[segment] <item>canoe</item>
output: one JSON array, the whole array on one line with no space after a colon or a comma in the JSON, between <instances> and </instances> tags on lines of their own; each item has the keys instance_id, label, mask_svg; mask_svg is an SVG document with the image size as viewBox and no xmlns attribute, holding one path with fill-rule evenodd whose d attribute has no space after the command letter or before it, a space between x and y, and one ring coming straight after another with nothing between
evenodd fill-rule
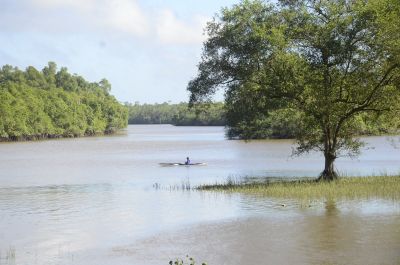
<instances>
[{"instance_id":1,"label":"canoe","mask_svg":"<svg viewBox=\"0 0 400 265\"><path fill-rule=\"evenodd\" d=\"M164 166L197 166L206 165L206 163L192 163L188 164L182 163L159 163L159 165Z\"/></svg>"}]
</instances>

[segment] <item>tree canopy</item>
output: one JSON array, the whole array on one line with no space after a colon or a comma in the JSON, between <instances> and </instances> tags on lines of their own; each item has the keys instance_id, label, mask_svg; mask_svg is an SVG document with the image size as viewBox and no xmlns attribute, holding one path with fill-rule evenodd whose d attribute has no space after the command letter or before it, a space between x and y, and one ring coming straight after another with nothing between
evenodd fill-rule
<instances>
[{"instance_id":1,"label":"tree canopy","mask_svg":"<svg viewBox=\"0 0 400 265\"><path fill-rule=\"evenodd\" d=\"M226 124L225 119L224 103L219 102L208 104L199 104L194 108L188 109L188 103L170 104L165 102L160 104L141 104L137 103L133 104L126 103L129 111L129 124L171 124L179 126L223 126Z\"/></svg>"},{"instance_id":2,"label":"tree canopy","mask_svg":"<svg viewBox=\"0 0 400 265\"><path fill-rule=\"evenodd\" d=\"M78 136L110 133L127 126L127 109L109 94L111 86L106 79L102 79L99 83L86 81L83 77L70 74L65 66L58 70L55 62L50 62L41 72L30 65L23 71L9 65L4 65L0 70L0 140L12 140Z\"/></svg>"},{"instance_id":3,"label":"tree canopy","mask_svg":"<svg viewBox=\"0 0 400 265\"><path fill-rule=\"evenodd\" d=\"M334 167L334 160L341 155L358 155L362 143L356 136L358 120L365 115L369 115L371 121L384 115L389 119L398 117L400 93L400 21L400 2L396 0L282 0L276 5L268 4L262 1L242 1L230 8L224 8L219 16L207 25L208 40L204 43L203 56L198 68L199 72L197 77L190 81L188 88L192 105L209 100L211 95L219 88L225 89L228 125L245 124L265 118L272 112L286 111L297 117L294 135L297 140L297 155L315 150L323 152L325 159L325 167L319 179L331 180L337 177Z\"/></svg>"}]
</instances>

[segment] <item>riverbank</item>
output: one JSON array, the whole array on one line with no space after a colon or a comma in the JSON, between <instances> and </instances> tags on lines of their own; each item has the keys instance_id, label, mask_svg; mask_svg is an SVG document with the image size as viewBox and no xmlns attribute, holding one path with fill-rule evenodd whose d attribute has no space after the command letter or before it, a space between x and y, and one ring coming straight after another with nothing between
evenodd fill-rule
<instances>
[{"instance_id":1,"label":"riverbank","mask_svg":"<svg viewBox=\"0 0 400 265\"><path fill-rule=\"evenodd\" d=\"M305 180L286 181L282 180L278 181L270 181L259 183L247 183L238 181L228 180L226 183L210 185L200 185L197 190L211 191L235 192L249 194L259 194L270 197L308 199L338 198L343 199L373 198L400 199L400 176L370 176L368 177L343 177L331 182L318 182L309 179Z\"/></svg>"},{"instance_id":2,"label":"riverbank","mask_svg":"<svg viewBox=\"0 0 400 265\"><path fill-rule=\"evenodd\" d=\"M110 129L103 132L90 132L82 134L72 134L74 133L66 134L52 134L30 135L17 136L7 137L0 137L0 143L5 142L18 142L35 141L39 141L57 139L79 138L86 137L107 136L116 134L120 131L124 129L125 128L120 128L116 129L112 128L114 129Z\"/></svg>"}]
</instances>

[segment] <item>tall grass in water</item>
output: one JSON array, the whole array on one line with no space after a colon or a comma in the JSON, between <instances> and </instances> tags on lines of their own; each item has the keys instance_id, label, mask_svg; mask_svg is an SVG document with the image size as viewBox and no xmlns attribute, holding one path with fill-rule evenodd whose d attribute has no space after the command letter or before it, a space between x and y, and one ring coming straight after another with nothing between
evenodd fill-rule
<instances>
[{"instance_id":1,"label":"tall grass in water","mask_svg":"<svg viewBox=\"0 0 400 265\"><path fill-rule=\"evenodd\" d=\"M185 180L187 181L182 181L181 184L177 184L164 186L158 183L154 183L152 187L156 190L161 190L178 191L190 191L194 189L191 185L189 180Z\"/></svg>"},{"instance_id":2,"label":"tall grass in water","mask_svg":"<svg viewBox=\"0 0 400 265\"><path fill-rule=\"evenodd\" d=\"M371 176L369 177L344 177L332 182L317 182L313 180L278 181L258 183L246 183L238 181L229 180L225 183L221 184L199 186L197 190L210 191L214 191L237 192L251 194L258 194L272 197L302 199L342 198L345 199L380 198L400 200L400 176Z\"/></svg>"},{"instance_id":3,"label":"tall grass in water","mask_svg":"<svg viewBox=\"0 0 400 265\"><path fill-rule=\"evenodd\" d=\"M4 264L15 264L16 262L16 252L14 247L8 247L10 248L6 251L4 256L1 254L4 254L0 252L0 264L3 264L2 261L2 259L5 263Z\"/></svg>"}]
</instances>

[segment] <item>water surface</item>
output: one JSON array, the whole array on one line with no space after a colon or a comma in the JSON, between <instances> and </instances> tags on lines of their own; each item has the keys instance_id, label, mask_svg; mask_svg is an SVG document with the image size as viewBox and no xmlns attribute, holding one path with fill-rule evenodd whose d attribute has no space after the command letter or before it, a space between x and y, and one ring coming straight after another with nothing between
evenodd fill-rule
<instances>
[{"instance_id":1,"label":"water surface","mask_svg":"<svg viewBox=\"0 0 400 265\"><path fill-rule=\"evenodd\" d=\"M0 144L0 264L167 264L168 258L190 254L213 264L256 264L268 259L273 263L319 264L323 261L341 264L397 264L400 260L400 211L398 202L382 200L350 201L318 204L304 210L294 201L283 202L289 207L281 208L282 201L236 194L224 194L168 189L187 183L193 185L223 182L229 177L287 177L318 176L324 161L318 153L296 158L291 158L292 140L249 141L226 141L222 127L176 127L165 125L129 126L127 130L113 136ZM385 137L368 137L369 148L357 159L339 158L337 164L338 171L349 175L392 174L400 173L400 151ZM160 167L161 162L182 162L189 156L193 162L206 162L207 166L191 167Z\"/></svg>"}]
</instances>

